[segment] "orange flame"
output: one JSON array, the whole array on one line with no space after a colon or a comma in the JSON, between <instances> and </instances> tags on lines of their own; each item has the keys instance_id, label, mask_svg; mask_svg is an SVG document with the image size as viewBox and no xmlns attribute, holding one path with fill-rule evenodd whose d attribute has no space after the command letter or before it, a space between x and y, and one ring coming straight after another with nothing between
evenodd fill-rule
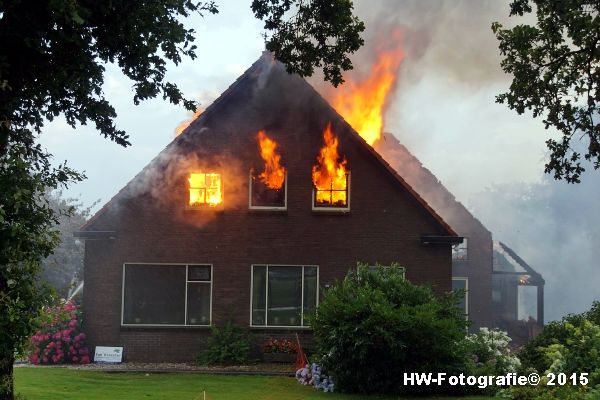
<instances>
[{"instance_id":1,"label":"orange flame","mask_svg":"<svg viewBox=\"0 0 600 400\"><path fill-rule=\"evenodd\" d=\"M189 183L189 205L192 207L200 207L207 205L214 208L223 202L221 174L217 173L191 173L188 179Z\"/></svg>"},{"instance_id":2,"label":"orange flame","mask_svg":"<svg viewBox=\"0 0 600 400\"><path fill-rule=\"evenodd\" d=\"M286 169L280 164L281 157L276 151L278 146L276 142L267 136L263 130L258 132L257 139L259 144L261 156L265 163L265 169L259 176L260 180L270 189L281 189L285 180Z\"/></svg>"},{"instance_id":3,"label":"orange flame","mask_svg":"<svg viewBox=\"0 0 600 400\"><path fill-rule=\"evenodd\" d=\"M183 121L175 128L175 136L179 136L193 121L201 115L204 110L201 108L197 108L196 110L190 118Z\"/></svg>"},{"instance_id":4,"label":"orange flame","mask_svg":"<svg viewBox=\"0 0 600 400\"><path fill-rule=\"evenodd\" d=\"M338 148L339 140L333 133L331 129L331 123L328 123L323 133L324 144L317 158L318 164L313 166L312 171L312 177L316 190L316 205L337 206L347 206L347 179L348 173L346 167L347 161L344 159L340 161L340 157L338 153Z\"/></svg>"},{"instance_id":5,"label":"orange flame","mask_svg":"<svg viewBox=\"0 0 600 400\"><path fill-rule=\"evenodd\" d=\"M403 59L402 50L396 49L381 52L376 62L372 67L369 75L365 80L359 81L347 79L331 100L331 104L360 135L368 144L372 145L381 138L383 127L383 115L389 99L390 94L396 83L397 71Z\"/></svg>"}]
</instances>

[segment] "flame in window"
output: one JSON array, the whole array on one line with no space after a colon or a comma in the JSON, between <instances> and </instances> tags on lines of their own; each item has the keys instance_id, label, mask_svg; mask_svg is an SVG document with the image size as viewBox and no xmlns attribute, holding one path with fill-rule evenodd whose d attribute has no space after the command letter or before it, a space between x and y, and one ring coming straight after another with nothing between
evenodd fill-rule
<instances>
[{"instance_id":1,"label":"flame in window","mask_svg":"<svg viewBox=\"0 0 600 400\"><path fill-rule=\"evenodd\" d=\"M331 127L331 123L328 123L323 133L323 138L324 144L317 157L317 164L312 167L312 177L315 188L315 205L320 206L329 206L346 207L348 203L347 182L348 184L348 172L346 168L347 161L339 156L338 151L339 140L332 131Z\"/></svg>"},{"instance_id":2,"label":"flame in window","mask_svg":"<svg viewBox=\"0 0 600 400\"><path fill-rule=\"evenodd\" d=\"M206 206L215 207L219 205L223 202L221 174L215 173L191 173L188 179L189 183L189 205L193 207L197 207Z\"/></svg>"},{"instance_id":3,"label":"flame in window","mask_svg":"<svg viewBox=\"0 0 600 400\"><path fill-rule=\"evenodd\" d=\"M277 151L278 144L275 141L267 136L263 130L258 132L257 139L260 149L261 156L265 163L264 170L258 177L269 189L281 189L285 180L286 169L280 164L281 158Z\"/></svg>"}]
</instances>

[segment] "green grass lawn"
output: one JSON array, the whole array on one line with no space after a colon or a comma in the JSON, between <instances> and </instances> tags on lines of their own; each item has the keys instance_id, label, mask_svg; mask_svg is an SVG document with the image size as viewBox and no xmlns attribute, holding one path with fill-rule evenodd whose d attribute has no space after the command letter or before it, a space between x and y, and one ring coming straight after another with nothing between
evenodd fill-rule
<instances>
[{"instance_id":1,"label":"green grass lawn","mask_svg":"<svg viewBox=\"0 0 600 400\"><path fill-rule=\"evenodd\" d=\"M206 399L217 400L296 400L325 399L336 400L365 398L365 396L357 396L317 392L314 388L299 385L293 378L281 377L214 375L183 373L148 374L140 373L110 373L95 371L85 371L61 368L20 367L15 369L15 384L17 393L23 395L26 400L140 400L145 399L160 400L203 400L203 391L206 390ZM368 397L372 399L392 399L392 397ZM485 397L472 397L471 399L488 399Z\"/></svg>"}]
</instances>

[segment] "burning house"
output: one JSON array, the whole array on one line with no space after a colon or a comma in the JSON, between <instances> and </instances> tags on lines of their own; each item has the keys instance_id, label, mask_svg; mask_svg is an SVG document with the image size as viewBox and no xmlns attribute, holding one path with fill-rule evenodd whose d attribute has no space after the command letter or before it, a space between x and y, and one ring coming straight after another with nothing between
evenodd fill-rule
<instances>
[{"instance_id":1,"label":"burning house","mask_svg":"<svg viewBox=\"0 0 600 400\"><path fill-rule=\"evenodd\" d=\"M451 290L453 273L452 248L463 240L405 179L380 156L304 79L290 74L268 55L263 55L84 226L79 234L86 239L83 310L90 345L124 346L125 360L150 361L190 361L197 355L209 334L207 327L229 321L249 328L257 338L298 333L310 341L310 328L303 317L317 308L320 291L342 277L359 262L387 264L397 262L405 268L406 278L415 283L430 283L438 294Z\"/></svg>"}]
</instances>

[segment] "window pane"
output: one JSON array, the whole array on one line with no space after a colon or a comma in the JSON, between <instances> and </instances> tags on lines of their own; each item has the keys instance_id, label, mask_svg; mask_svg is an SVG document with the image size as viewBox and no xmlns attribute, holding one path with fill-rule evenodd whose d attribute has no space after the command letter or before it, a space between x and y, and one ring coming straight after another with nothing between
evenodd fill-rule
<instances>
[{"instance_id":1,"label":"window pane","mask_svg":"<svg viewBox=\"0 0 600 400\"><path fill-rule=\"evenodd\" d=\"M464 279L454 279L452 280L453 290L465 290L467 289L466 280ZM467 300L468 292L465 292L464 296L459 303L458 306L464 312L462 313L467 314Z\"/></svg>"},{"instance_id":2,"label":"window pane","mask_svg":"<svg viewBox=\"0 0 600 400\"><path fill-rule=\"evenodd\" d=\"M283 326L298 326L302 323L300 319L302 298L302 267L269 267L268 274L268 308L267 312L268 318L268 325Z\"/></svg>"},{"instance_id":3,"label":"window pane","mask_svg":"<svg viewBox=\"0 0 600 400\"><path fill-rule=\"evenodd\" d=\"M188 268L188 281L211 281L211 267L206 265L190 265Z\"/></svg>"},{"instance_id":4,"label":"window pane","mask_svg":"<svg viewBox=\"0 0 600 400\"><path fill-rule=\"evenodd\" d=\"M252 325L265 325L265 318L266 274L266 266L253 266L253 277L252 300Z\"/></svg>"},{"instance_id":5,"label":"window pane","mask_svg":"<svg viewBox=\"0 0 600 400\"><path fill-rule=\"evenodd\" d=\"M254 207L285 207L285 180L281 187L277 189L273 188L270 188L257 177L252 174L251 181L251 205Z\"/></svg>"},{"instance_id":6,"label":"window pane","mask_svg":"<svg viewBox=\"0 0 600 400\"><path fill-rule=\"evenodd\" d=\"M313 313L316 309L317 293L317 267L305 267L304 270L304 306L303 304L304 320L303 325L307 326L309 325L306 320L306 316Z\"/></svg>"},{"instance_id":7,"label":"window pane","mask_svg":"<svg viewBox=\"0 0 600 400\"><path fill-rule=\"evenodd\" d=\"M163 265L134 265L130 264L125 266L124 310L123 321L126 324L185 324L185 266Z\"/></svg>"},{"instance_id":8,"label":"window pane","mask_svg":"<svg viewBox=\"0 0 600 400\"><path fill-rule=\"evenodd\" d=\"M187 306L187 323L193 325L210 325L210 293L211 287L210 283L200 282L195 282L193 283L188 283Z\"/></svg>"}]
</instances>

